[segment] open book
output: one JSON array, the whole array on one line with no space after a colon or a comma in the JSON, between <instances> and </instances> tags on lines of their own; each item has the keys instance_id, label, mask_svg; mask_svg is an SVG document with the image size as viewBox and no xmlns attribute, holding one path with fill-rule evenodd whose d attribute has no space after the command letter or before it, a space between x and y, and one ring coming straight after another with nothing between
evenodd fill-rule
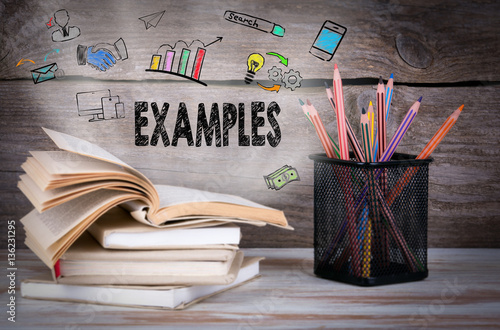
<instances>
[{"instance_id":1,"label":"open book","mask_svg":"<svg viewBox=\"0 0 500 330\"><path fill-rule=\"evenodd\" d=\"M152 226L173 227L199 226L230 222L241 222L257 225L270 224L290 229L283 211L273 209L237 196L204 191L188 188L163 185L155 185L141 173L103 149L89 142L69 135L44 128L44 130L62 151L34 151L21 168L27 173L21 176L18 186L36 208L21 220L26 232L26 244L49 268L53 268L59 258L89 226L101 216L116 205L120 205L129 211L136 220Z\"/></svg>"}]
</instances>

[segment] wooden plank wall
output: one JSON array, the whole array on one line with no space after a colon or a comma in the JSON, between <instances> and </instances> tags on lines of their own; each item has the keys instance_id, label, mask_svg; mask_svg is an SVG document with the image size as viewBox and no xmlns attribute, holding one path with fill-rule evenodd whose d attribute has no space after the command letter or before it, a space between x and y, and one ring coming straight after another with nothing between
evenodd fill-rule
<instances>
[{"instance_id":1,"label":"wooden plank wall","mask_svg":"<svg viewBox=\"0 0 500 330\"><path fill-rule=\"evenodd\" d=\"M6 232L6 220L19 219L31 210L31 205L15 186L28 150L55 149L40 127L45 127L74 135L98 144L143 172L156 183L179 185L235 194L284 210L295 231L244 226L242 247L311 247L313 240L313 163L307 155L323 151L318 139L302 113L297 99L310 99L321 113L327 129L336 136L336 121L325 96L324 81L331 83L334 63L338 63L343 79L347 115L352 124L358 122L361 109L374 99L379 75L386 79L394 72L395 86L388 131L390 137L413 102L422 95L423 101L419 114L397 151L417 154L452 111L464 103L465 108L458 122L433 155L435 160L430 169L429 196L429 247L500 247L500 172L499 67L500 3L493 1L287 1L93 1L55 1L2 1L0 9L0 153L1 219L2 233ZM237 129L230 130L228 147L207 146L204 140L201 147L187 146L186 139L180 139L178 146L136 146L134 142L134 105L135 101L169 103L171 108L164 125L172 139L178 105L185 102L195 134L198 103L203 103L208 111L214 102L222 109L223 103L245 106L245 134L251 134L251 102L277 102L282 112L276 117L282 132L279 146L239 146ZM219 37L224 38L208 46L200 78L207 86L170 75L145 72L161 44L198 40L207 45ZM77 113L76 93L108 89L124 103L125 118L92 122ZM77 47L116 42L120 37L125 41L129 57L104 72L77 64ZM322 61L308 53L313 41L325 20L330 20L347 27L347 32L332 61ZM284 26L283 38L226 21L223 16L227 9L263 18ZM78 38L63 42L52 42L51 36L56 27L47 28L46 24L59 9L67 9L70 25L81 29ZM264 90L255 84L273 86L266 71L275 66L284 73L292 69L303 78L301 86L294 89L283 87L277 92ZM295 167L302 178L278 191L268 190L262 177L286 164ZM57 63L62 77L34 85L29 71L49 63ZM264 54L266 62L249 86L244 83L247 59L250 53ZM166 10L156 27L148 28L137 18ZM142 133L151 135L155 121L151 108L145 115L150 124ZM282 64L269 51L288 57L288 67ZM258 134L265 134L272 129L267 119ZM23 234L18 222L18 246L22 248ZM21 59L31 59L23 64L17 65Z\"/></svg>"}]
</instances>

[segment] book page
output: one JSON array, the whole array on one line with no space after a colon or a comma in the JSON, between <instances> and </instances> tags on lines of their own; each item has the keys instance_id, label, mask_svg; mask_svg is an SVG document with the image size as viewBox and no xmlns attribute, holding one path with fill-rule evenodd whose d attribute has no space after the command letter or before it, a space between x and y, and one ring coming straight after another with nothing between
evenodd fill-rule
<instances>
[{"instance_id":1,"label":"book page","mask_svg":"<svg viewBox=\"0 0 500 330\"><path fill-rule=\"evenodd\" d=\"M130 176L130 173L124 170L122 166L116 164L103 161L98 159L85 156L62 150L60 151L32 151L30 152L36 160L36 161L40 163L49 174L54 175L68 175L98 173L108 173L110 172L124 174Z\"/></svg>"},{"instance_id":2,"label":"book page","mask_svg":"<svg viewBox=\"0 0 500 330\"><path fill-rule=\"evenodd\" d=\"M34 235L34 238L42 248L46 249L74 228L82 223L93 214L108 205L112 205L115 200L123 198L124 192L113 190L106 190L102 189L89 193L50 209L42 213L34 210L21 219L21 223L27 228L25 229Z\"/></svg>"},{"instance_id":3,"label":"book page","mask_svg":"<svg viewBox=\"0 0 500 330\"><path fill-rule=\"evenodd\" d=\"M66 134L58 132L45 128L43 129L60 149L66 150L74 153L109 162L123 166L130 170L135 175L144 181L148 188L153 186L150 180L140 172L102 148L85 140Z\"/></svg>"},{"instance_id":4,"label":"book page","mask_svg":"<svg viewBox=\"0 0 500 330\"><path fill-rule=\"evenodd\" d=\"M43 191L31 178L29 175L24 174L20 176L20 180L18 183L18 187L32 203L34 205L38 212L42 212L50 208L58 205L80 196L96 190L105 188L118 190L127 188L134 189L138 189L137 185L126 181L116 181L112 180L108 181L97 181L81 183L72 185Z\"/></svg>"},{"instance_id":5,"label":"book page","mask_svg":"<svg viewBox=\"0 0 500 330\"><path fill-rule=\"evenodd\" d=\"M77 138L70 135L58 132L46 128L42 128L45 132L54 142L59 148L65 150L82 155L88 156L94 158L100 159L109 162L132 168L124 162L107 151L96 145L82 139Z\"/></svg>"},{"instance_id":6,"label":"book page","mask_svg":"<svg viewBox=\"0 0 500 330\"><path fill-rule=\"evenodd\" d=\"M205 191L189 188L164 185L154 185L160 198L160 209L166 207L187 203L206 202L216 202L233 204L272 210L274 209L251 201L235 195L223 194Z\"/></svg>"}]
</instances>

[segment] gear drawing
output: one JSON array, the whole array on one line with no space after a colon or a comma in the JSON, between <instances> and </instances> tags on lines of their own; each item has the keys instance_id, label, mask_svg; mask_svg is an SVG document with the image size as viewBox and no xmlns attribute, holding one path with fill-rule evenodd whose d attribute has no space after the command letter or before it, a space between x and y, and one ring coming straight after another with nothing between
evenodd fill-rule
<instances>
[{"instance_id":1,"label":"gear drawing","mask_svg":"<svg viewBox=\"0 0 500 330\"><path fill-rule=\"evenodd\" d=\"M269 74L268 78L272 81L278 82L276 81L281 81L282 77L282 70L279 68L275 66L272 67L272 68L268 70L268 74Z\"/></svg>"},{"instance_id":2,"label":"gear drawing","mask_svg":"<svg viewBox=\"0 0 500 330\"><path fill-rule=\"evenodd\" d=\"M290 71L286 72L283 76L283 80L282 80L286 88L288 88L292 90L292 91L296 88L301 86L301 81L304 79L300 76L300 72L299 72L292 69Z\"/></svg>"}]
</instances>

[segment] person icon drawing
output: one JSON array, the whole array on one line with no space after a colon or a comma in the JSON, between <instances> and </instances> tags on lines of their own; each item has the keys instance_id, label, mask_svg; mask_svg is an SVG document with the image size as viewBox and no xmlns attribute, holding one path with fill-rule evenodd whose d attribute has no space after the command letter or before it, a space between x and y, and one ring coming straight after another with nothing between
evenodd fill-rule
<instances>
[{"instance_id":1,"label":"person icon drawing","mask_svg":"<svg viewBox=\"0 0 500 330\"><path fill-rule=\"evenodd\" d=\"M52 40L55 42L61 42L71 40L79 36L80 34L80 29L75 26L68 26L69 20L69 14L65 9L61 9L54 13L54 22L60 27L52 33Z\"/></svg>"}]
</instances>

